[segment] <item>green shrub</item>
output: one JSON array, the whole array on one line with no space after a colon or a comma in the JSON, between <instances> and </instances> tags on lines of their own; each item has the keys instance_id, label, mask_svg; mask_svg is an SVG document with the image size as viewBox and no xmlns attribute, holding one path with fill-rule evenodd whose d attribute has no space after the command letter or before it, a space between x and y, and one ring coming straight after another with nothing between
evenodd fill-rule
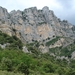
<instances>
[{"instance_id":1,"label":"green shrub","mask_svg":"<svg viewBox=\"0 0 75 75\"><path fill-rule=\"evenodd\" d=\"M54 73L53 63L52 65L52 63L48 63L44 65L44 71L47 73Z\"/></svg>"},{"instance_id":2,"label":"green shrub","mask_svg":"<svg viewBox=\"0 0 75 75\"><path fill-rule=\"evenodd\" d=\"M12 63L11 59L3 57L1 61L0 69L3 70L11 71L12 69Z\"/></svg>"},{"instance_id":3,"label":"green shrub","mask_svg":"<svg viewBox=\"0 0 75 75\"><path fill-rule=\"evenodd\" d=\"M24 73L25 75L29 75L29 73L28 66L24 63L23 62L19 64L18 67L18 71Z\"/></svg>"},{"instance_id":4,"label":"green shrub","mask_svg":"<svg viewBox=\"0 0 75 75\"><path fill-rule=\"evenodd\" d=\"M21 73L17 73L5 71L0 71L0 75L25 75Z\"/></svg>"},{"instance_id":5,"label":"green shrub","mask_svg":"<svg viewBox=\"0 0 75 75\"><path fill-rule=\"evenodd\" d=\"M46 41L46 46L49 46L53 44L58 41L59 37L57 37L53 39L47 42Z\"/></svg>"},{"instance_id":6,"label":"green shrub","mask_svg":"<svg viewBox=\"0 0 75 75\"><path fill-rule=\"evenodd\" d=\"M0 30L0 44L3 44L1 45L8 43L11 45L7 46L8 50L9 49L13 48L12 49L15 47L15 49L22 49L23 45L24 44L20 41L22 40L20 40L15 36L10 37L10 36L4 33L3 34Z\"/></svg>"}]
</instances>

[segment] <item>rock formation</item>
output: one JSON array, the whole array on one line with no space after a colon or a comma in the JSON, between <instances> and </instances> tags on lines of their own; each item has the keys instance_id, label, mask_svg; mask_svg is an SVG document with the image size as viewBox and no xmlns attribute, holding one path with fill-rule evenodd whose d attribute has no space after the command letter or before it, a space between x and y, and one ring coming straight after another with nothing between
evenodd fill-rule
<instances>
[{"instance_id":1,"label":"rock formation","mask_svg":"<svg viewBox=\"0 0 75 75\"><path fill-rule=\"evenodd\" d=\"M57 36L71 37L73 40L75 37L75 32L74 27L73 25L69 23L65 20L62 21L55 16L52 10L48 10L50 9L46 6L41 10L39 10L35 7L30 8L26 9L23 11L18 10L16 11L14 10L9 13L8 13L7 9L6 9L2 7L0 7L0 30L5 33L6 33L11 36L15 35L19 38L25 43L26 42L31 42L37 40L37 41L41 41L45 40L49 38L52 39Z\"/></svg>"}]
</instances>

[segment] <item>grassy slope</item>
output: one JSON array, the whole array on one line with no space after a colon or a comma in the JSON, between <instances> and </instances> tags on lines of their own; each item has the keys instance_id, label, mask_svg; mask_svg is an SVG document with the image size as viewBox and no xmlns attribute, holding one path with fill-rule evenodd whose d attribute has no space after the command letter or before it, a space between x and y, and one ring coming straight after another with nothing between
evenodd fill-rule
<instances>
[{"instance_id":1,"label":"grassy slope","mask_svg":"<svg viewBox=\"0 0 75 75\"><path fill-rule=\"evenodd\" d=\"M10 72L4 71L0 71L0 75L23 75L25 74L18 73Z\"/></svg>"},{"instance_id":2,"label":"grassy slope","mask_svg":"<svg viewBox=\"0 0 75 75\"><path fill-rule=\"evenodd\" d=\"M21 42L21 41L15 37L11 37L1 32L0 33L0 40L1 44L8 43L12 44L11 45L11 48L10 45L8 49L6 46L6 49L1 49L0 47L0 75L21 75L20 73L22 73L22 74L23 75L24 72L24 74L31 75L75 75L75 67L74 63L75 65L75 60L70 60L72 61L68 64L67 65L68 61L64 60L57 59L57 60L53 57L48 54L49 53L44 54L40 54L36 47L38 44L38 43L37 41L35 46L32 44L27 44L27 46L29 49L30 50L32 49L33 54L32 52L32 54L28 54L24 53L20 50L22 46L22 43L19 42ZM69 46L73 49L75 48L74 45L73 46ZM18 50L17 46L19 45L19 50ZM53 41L53 42L54 43L56 40ZM15 44L16 46L14 49ZM10 38L10 39L6 39L9 38ZM11 41L9 40L11 39ZM36 53L35 51L36 49ZM21 44L21 47L20 45Z\"/></svg>"},{"instance_id":3,"label":"grassy slope","mask_svg":"<svg viewBox=\"0 0 75 75\"><path fill-rule=\"evenodd\" d=\"M1 45L9 43L10 45L7 46L7 49L12 49L10 48L15 49L22 49L23 44L22 44L21 40L20 40L15 36L10 37L10 36L4 33L3 34L0 30L0 44L3 44Z\"/></svg>"}]
</instances>

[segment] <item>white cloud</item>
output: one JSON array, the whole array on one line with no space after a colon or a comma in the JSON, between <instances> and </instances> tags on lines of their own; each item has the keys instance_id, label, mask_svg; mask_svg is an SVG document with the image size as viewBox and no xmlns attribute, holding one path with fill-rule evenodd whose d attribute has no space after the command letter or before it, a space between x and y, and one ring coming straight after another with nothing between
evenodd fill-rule
<instances>
[{"instance_id":1,"label":"white cloud","mask_svg":"<svg viewBox=\"0 0 75 75\"><path fill-rule=\"evenodd\" d=\"M23 9L36 6L38 9L41 9L45 6L49 6L50 9L55 9L53 8L60 9L61 7L61 5L55 0L0 0L0 5L3 5L1 6L6 7L9 11L13 9L17 9L16 10L18 9L23 10ZM1 4L1 2L2 2L2 3Z\"/></svg>"}]
</instances>

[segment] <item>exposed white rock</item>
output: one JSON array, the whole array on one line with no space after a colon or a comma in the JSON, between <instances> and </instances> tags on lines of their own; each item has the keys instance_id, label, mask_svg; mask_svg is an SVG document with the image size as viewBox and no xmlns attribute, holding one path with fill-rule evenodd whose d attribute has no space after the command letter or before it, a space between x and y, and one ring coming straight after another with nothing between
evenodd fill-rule
<instances>
[{"instance_id":1,"label":"exposed white rock","mask_svg":"<svg viewBox=\"0 0 75 75\"><path fill-rule=\"evenodd\" d=\"M71 58L71 59L75 59L75 50L73 53L72 51Z\"/></svg>"},{"instance_id":2,"label":"exposed white rock","mask_svg":"<svg viewBox=\"0 0 75 75\"><path fill-rule=\"evenodd\" d=\"M7 9L6 9L2 7L0 7L0 30L5 33L9 34L10 36L15 35L19 38L24 42L32 42L32 40L42 41L47 39L48 38L52 39L54 35L55 36L61 36L75 38L75 34L73 30L72 29L73 25L72 25L66 21L60 21L54 14L52 10L48 10L50 9L46 6L41 10L39 10L35 7L30 8L23 10L25 11L19 11L21 10L15 11L15 10L9 13L8 13Z\"/></svg>"},{"instance_id":3,"label":"exposed white rock","mask_svg":"<svg viewBox=\"0 0 75 75\"><path fill-rule=\"evenodd\" d=\"M48 48L46 46L40 45L39 48L42 53L46 53L49 52Z\"/></svg>"},{"instance_id":4,"label":"exposed white rock","mask_svg":"<svg viewBox=\"0 0 75 75\"><path fill-rule=\"evenodd\" d=\"M26 47L27 46L23 46L23 50L22 51L26 53L30 53L29 52Z\"/></svg>"}]
</instances>

